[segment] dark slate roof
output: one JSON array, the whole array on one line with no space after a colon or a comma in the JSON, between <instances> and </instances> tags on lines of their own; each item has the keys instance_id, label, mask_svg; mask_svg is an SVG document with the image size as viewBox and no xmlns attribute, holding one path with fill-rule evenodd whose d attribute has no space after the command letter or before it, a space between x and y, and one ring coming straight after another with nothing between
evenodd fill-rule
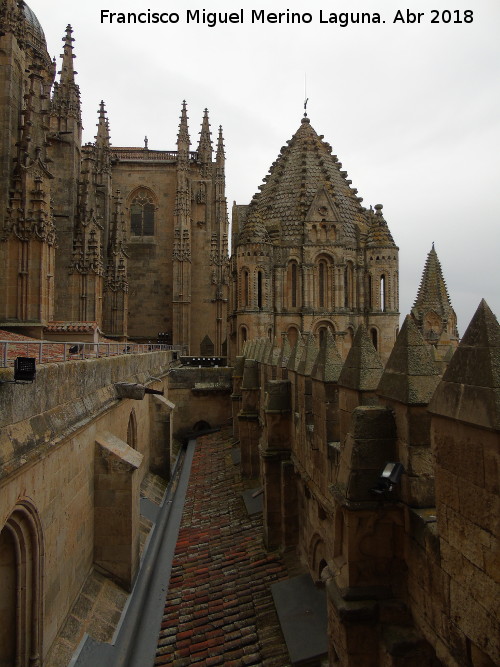
<instances>
[{"instance_id":1,"label":"dark slate roof","mask_svg":"<svg viewBox=\"0 0 500 667\"><path fill-rule=\"evenodd\" d=\"M361 206L355 189L351 188L346 174L336 156L331 154L331 147L319 137L310 124L309 118L304 117L298 130L282 149L278 158L271 168L264 185L260 186L261 192L256 194L249 206L247 223L264 224L267 229L280 228L282 242L301 243L303 236L303 224L309 209L318 191L324 188L336 206L336 212L342 225L343 238L348 242L356 243L359 231L366 232L367 226L366 211Z\"/></svg>"},{"instance_id":2,"label":"dark slate roof","mask_svg":"<svg viewBox=\"0 0 500 667\"><path fill-rule=\"evenodd\" d=\"M432 352L433 348L425 342L416 325L409 315L407 316L401 329L383 373L377 392L381 396L395 400L408 405L425 405L429 402L440 379L438 366L434 360Z\"/></svg>"}]
</instances>

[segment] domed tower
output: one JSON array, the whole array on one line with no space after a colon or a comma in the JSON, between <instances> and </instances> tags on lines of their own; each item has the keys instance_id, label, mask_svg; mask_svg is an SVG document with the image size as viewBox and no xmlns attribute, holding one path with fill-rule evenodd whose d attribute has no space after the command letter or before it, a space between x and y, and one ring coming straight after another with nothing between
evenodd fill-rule
<instances>
[{"instance_id":1,"label":"domed tower","mask_svg":"<svg viewBox=\"0 0 500 667\"><path fill-rule=\"evenodd\" d=\"M54 80L54 66L47 52L44 33L35 15L25 3L12 0L3 0L0 11L0 49L6 66L1 68L0 87L2 130L0 137L0 261L2 268L0 275L0 326L27 329L35 335L41 334L41 328L53 317L55 242L55 228L50 202L53 175L50 170L47 153L48 117L50 110L50 90Z\"/></svg>"},{"instance_id":2,"label":"domed tower","mask_svg":"<svg viewBox=\"0 0 500 667\"><path fill-rule=\"evenodd\" d=\"M345 359L352 342L356 328L362 323L376 332L378 350L382 358L387 358L394 343L398 324L397 249L378 206L375 213L366 210L331 147L312 127L309 119L305 114L297 131L282 149L249 206L233 207L233 251L238 266L233 265L233 279L239 299L233 310L231 335L234 349L241 350L242 339L238 327L242 324L240 316L241 292L245 278L243 257L258 251L249 247L255 234L268 253L272 302L260 311L254 312L252 329L263 335L279 336L285 332L292 344L301 332L311 331L321 340L329 331L335 335L337 344ZM367 243L371 243L370 252L376 251L373 262L378 261L377 279L383 297L375 307L375 286L369 293L366 286L370 281L367 270Z\"/></svg>"}]
</instances>

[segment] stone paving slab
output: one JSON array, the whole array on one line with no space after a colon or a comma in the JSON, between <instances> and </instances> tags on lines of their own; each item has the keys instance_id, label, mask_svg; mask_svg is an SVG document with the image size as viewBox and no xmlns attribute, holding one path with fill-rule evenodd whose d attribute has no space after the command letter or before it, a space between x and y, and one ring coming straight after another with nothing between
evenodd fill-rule
<instances>
[{"instance_id":1,"label":"stone paving slab","mask_svg":"<svg viewBox=\"0 0 500 667\"><path fill-rule=\"evenodd\" d=\"M230 433L219 433L199 438L194 458L158 644L155 666L186 667L193 664L238 667L256 665L267 667L289 667L290 661L271 594L271 584L288 578L285 561L279 554L266 552L262 540L262 519L260 515L248 516L241 495L244 487L232 461Z\"/></svg>"}]
</instances>

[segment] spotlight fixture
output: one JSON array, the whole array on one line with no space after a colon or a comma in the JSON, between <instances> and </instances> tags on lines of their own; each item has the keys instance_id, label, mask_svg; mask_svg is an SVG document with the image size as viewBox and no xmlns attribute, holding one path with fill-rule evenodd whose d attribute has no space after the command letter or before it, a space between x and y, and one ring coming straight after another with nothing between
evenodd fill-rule
<instances>
[{"instance_id":1,"label":"spotlight fixture","mask_svg":"<svg viewBox=\"0 0 500 667\"><path fill-rule=\"evenodd\" d=\"M387 462L376 485L371 490L372 493L379 495L383 494L383 493L392 491L394 485L399 483L401 476L404 471L404 466L398 462Z\"/></svg>"},{"instance_id":2,"label":"spotlight fixture","mask_svg":"<svg viewBox=\"0 0 500 667\"><path fill-rule=\"evenodd\" d=\"M35 380L36 374L36 359L27 357L16 357L14 364L14 379L12 380L1 381L0 384L9 383L23 384L27 383L31 383Z\"/></svg>"}]
</instances>

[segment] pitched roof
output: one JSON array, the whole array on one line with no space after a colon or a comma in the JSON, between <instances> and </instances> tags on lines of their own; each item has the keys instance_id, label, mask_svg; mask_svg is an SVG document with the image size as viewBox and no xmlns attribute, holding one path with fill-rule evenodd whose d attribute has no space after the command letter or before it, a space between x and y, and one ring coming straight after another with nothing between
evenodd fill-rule
<instances>
[{"instance_id":1,"label":"pitched roof","mask_svg":"<svg viewBox=\"0 0 500 667\"><path fill-rule=\"evenodd\" d=\"M395 400L408 405L424 405L429 402L440 379L438 366L433 358L433 347L426 343L411 317L407 315L385 368L377 390L379 395Z\"/></svg>"},{"instance_id":2,"label":"pitched roof","mask_svg":"<svg viewBox=\"0 0 500 667\"><path fill-rule=\"evenodd\" d=\"M479 305L434 394L429 406L429 412L492 429L500 429L500 327L495 316L483 298Z\"/></svg>"},{"instance_id":3,"label":"pitched roof","mask_svg":"<svg viewBox=\"0 0 500 667\"><path fill-rule=\"evenodd\" d=\"M331 154L331 147L313 129L308 118L304 117L298 130L282 149L276 161L272 165L268 176L264 178L265 184L260 186L261 192L255 195L248 209L247 225L255 222L264 224L267 229L280 225L282 241L297 243L302 242L303 222L318 190L323 187L336 206L336 212L341 223L345 240L356 242L358 226L365 232L367 228L366 210L362 208L355 189L351 188L346 172L341 170L342 164L338 161L337 156Z\"/></svg>"},{"instance_id":4,"label":"pitched roof","mask_svg":"<svg viewBox=\"0 0 500 667\"><path fill-rule=\"evenodd\" d=\"M352 345L344 364L338 380L338 385L359 391L375 391L378 385L383 372L383 364L376 350L375 349L364 325L362 324L357 328Z\"/></svg>"}]
</instances>

